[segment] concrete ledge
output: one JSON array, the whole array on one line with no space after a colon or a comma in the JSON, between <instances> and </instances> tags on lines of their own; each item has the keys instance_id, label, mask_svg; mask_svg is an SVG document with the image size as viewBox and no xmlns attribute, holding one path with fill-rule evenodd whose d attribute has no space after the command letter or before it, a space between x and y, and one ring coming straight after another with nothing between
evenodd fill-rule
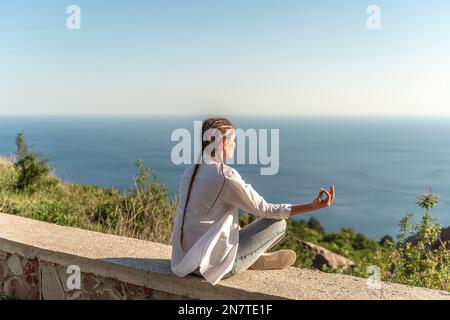
<instances>
[{"instance_id":1,"label":"concrete ledge","mask_svg":"<svg viewBox=\"0 0 450 320\"><path fill-rule=\"evenodd\" d=\"M221 281L217 286L212 286L203 279L195 276L180 278L171 273L170 266L171 247L157 243L60 226L7 214L0 214L0 291L22 295L22 298L54 299L129 299L133 298L144 299L288 299L450 299L450 293L389 283L382 283L381 290L369 289L365 279L342 275L330 274L317 271L293 268L287 270L263 271L248 270L243 273ZM79 291L66 289L64 275L66 268L71 265L79 266L82 278L82 287ZM53 279L58 285L45 283ZM54 280L54 275L59 275L59 280Z\"/></svg>"}]
</instances>

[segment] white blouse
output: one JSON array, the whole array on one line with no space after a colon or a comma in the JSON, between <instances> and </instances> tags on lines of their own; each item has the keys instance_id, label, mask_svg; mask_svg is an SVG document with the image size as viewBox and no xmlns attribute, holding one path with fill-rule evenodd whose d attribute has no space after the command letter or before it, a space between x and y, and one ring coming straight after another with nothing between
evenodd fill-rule
<instances>
[{"instance_id":1,"label":"white blouse","mask_svg":"<svg viewBox=\"0 0 450 320\"><path fill-rule=\"evenodd\" d=\"M205 162L199 166L192 188L190 198L186 210L183 232L183 248L181 244L181 228L183 217L183 213L190 181L194 170L195 164L186 169L180 180L179 193L179 202L173 227L171 267L173 273L178 276L183 277L191 273L199 266L200 272L207 281L213 285L217 284L225 274L232 270L239 242L239 225L238 212L239 208L258 217L277 219L285 219L289 217L291 212L291 204L274 204L268 203L253 189L251 185L246 183L235 169L223 164L223 175L221 168L221 163L214 158L209 157Z\"/></svg>"}]
</instances>

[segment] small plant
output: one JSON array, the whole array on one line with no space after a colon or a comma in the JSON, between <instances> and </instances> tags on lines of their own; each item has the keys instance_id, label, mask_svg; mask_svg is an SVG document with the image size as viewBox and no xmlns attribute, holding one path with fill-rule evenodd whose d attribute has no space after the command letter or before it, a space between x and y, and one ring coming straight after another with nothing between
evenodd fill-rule
<instances>
[{"instance_id":1,"label":"small plant","mask_svg":"<svg viewBox=\"0 0 450 320\"><path fill-rule=\"evenodd\" d=\"M4 293L0 293L0 300L16 300L16 298L12 295L11 295Z\"/></svg>"},{"instance_id":2,"label":"small plant","mask_svg":"<svg viewBox=\"0 0 450 320\"><path fill-rule=\"evenodd\" d=\"M143 162L140 158L135 160L135 164L137 171L137 173L135 177L134 176L135 188L134 190L141 191L147 189L150 185L153 180L157 178L156 177L152 168L146 168Z\"/></svg>"},{"instance_id":3,"label":"small plant","mask_svg":"<svg viewBox=\"0 0 450 320\"><path fill-rule=\"evenodd\" d=\"M16 140L18 158L14 165L18 171L18 175L16 183L16 189L19 191L25 191L34 192L41 186L45 184L52 184L52 180L48 177L50 170L48 163L48 159L42 158L39 153L34 152L30 152L25 140L23 133L17 133Z\"/></svg>"},{"instance_id":4,"label":"small plant","mask_svg":"<svg viewBox=\"0 0 450 320\"><path fill-rule=\"evenodd\" d=\"M146 168L142 160L138 159L135 162L137 173L134 179L135 184L134 188L129 189L128 192L116 206L115 210L110 215L110 220L114 222L108 226L108 230L115 234L143 239L167 244L171 244L172 228L172 224L175 216L177 201L170 201L166 187L155 182L156 177L151 168Z\"/></svg>"},{"instance_id":5,"label":"small plant","mask_svg":"<svg viewBox=\"0 0 450 320\"><path fill-rule=\"evenodd\" d=\"M432 190L430 186L428 192L418 197L419 201L415 203L421 207L426 209L426 213L428 214L428 212L434 208L439 203L440 197L432 194Z\"/></svg>"}]
</instances>

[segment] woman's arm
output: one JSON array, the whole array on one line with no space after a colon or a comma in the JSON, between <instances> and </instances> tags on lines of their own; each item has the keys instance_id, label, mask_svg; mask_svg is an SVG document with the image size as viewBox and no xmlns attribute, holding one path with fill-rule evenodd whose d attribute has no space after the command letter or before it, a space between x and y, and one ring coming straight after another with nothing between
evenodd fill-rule
<instances>
[{"instance_id":1,"label":"woman's arm","mask_svg":"<svg viewBox=\"0 0 450 320\"><path fill-rule=\"evenodd\" d=\"M330 192L322 188L321 189L317 197L311 203L307 204L293 204L291 208L291 216L293 215L302 214L320 209L326 207L330 206L334 200L335 196L334 186L333 184L330 188ZM327 198L323 199L322 200L322 196L325 192Z\"/></svg>"},{"instance_id":2,"label":"woman's arm","mask_svg":"<svg viewBox=\"0 0 450 320\"><path fill-rule=\"evenodd\" d=\"M245 182L236 170L229 171L229 173L223 190L225 201L245 211L253 214L262 218L285 219L290 216L309 212L330 206L334 199L334 186L332 185L329 192L322 187L317 197L309 204L275 204L269 203L254 190L250 184L246 184ZM326 199L320 199L324 193L327 195Z\"/></svg>"},{"instance_id":3,"label":"woman's arm","mask_svg":"<svg viewBox=\"0 0 450 320\"><path fill-rule=\"evenodd\" d=\"M223 191L223 198L225 202L239 208L244 211L252 214L258 217L274 219L286 219L291 215L292 209L292 204L275 204L267 202L265 199L256 192L250 184L245 183L245 182L236 170L231 170L227 175Z\"/></svg>"}]
</instances>

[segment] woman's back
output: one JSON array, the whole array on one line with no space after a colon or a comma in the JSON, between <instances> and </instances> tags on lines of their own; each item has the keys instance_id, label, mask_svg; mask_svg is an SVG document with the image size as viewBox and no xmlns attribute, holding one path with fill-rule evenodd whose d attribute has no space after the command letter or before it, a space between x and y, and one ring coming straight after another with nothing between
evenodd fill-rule
<instances>
[{"instance_id":1,"label":"woman's back","mask_svg":"<svg viewBox=\"0 0 450 320\"><path fill-rule=\"evenodd\" d=\"M229 166L223 166L223 172L220 163L214 162L210 164L201 164L198 169L192 187L184 218L183 247L187 252L195 243L211 226L215 222L221 218L229 206L221 199L221 191L223 190L225 182L225 176L229 170ZM183 213L187 195L192 176L195 168L195 164L186 169L180 180L179 197L179 205L177 209L179 215Z\"/></svg>"}]
</instances>

